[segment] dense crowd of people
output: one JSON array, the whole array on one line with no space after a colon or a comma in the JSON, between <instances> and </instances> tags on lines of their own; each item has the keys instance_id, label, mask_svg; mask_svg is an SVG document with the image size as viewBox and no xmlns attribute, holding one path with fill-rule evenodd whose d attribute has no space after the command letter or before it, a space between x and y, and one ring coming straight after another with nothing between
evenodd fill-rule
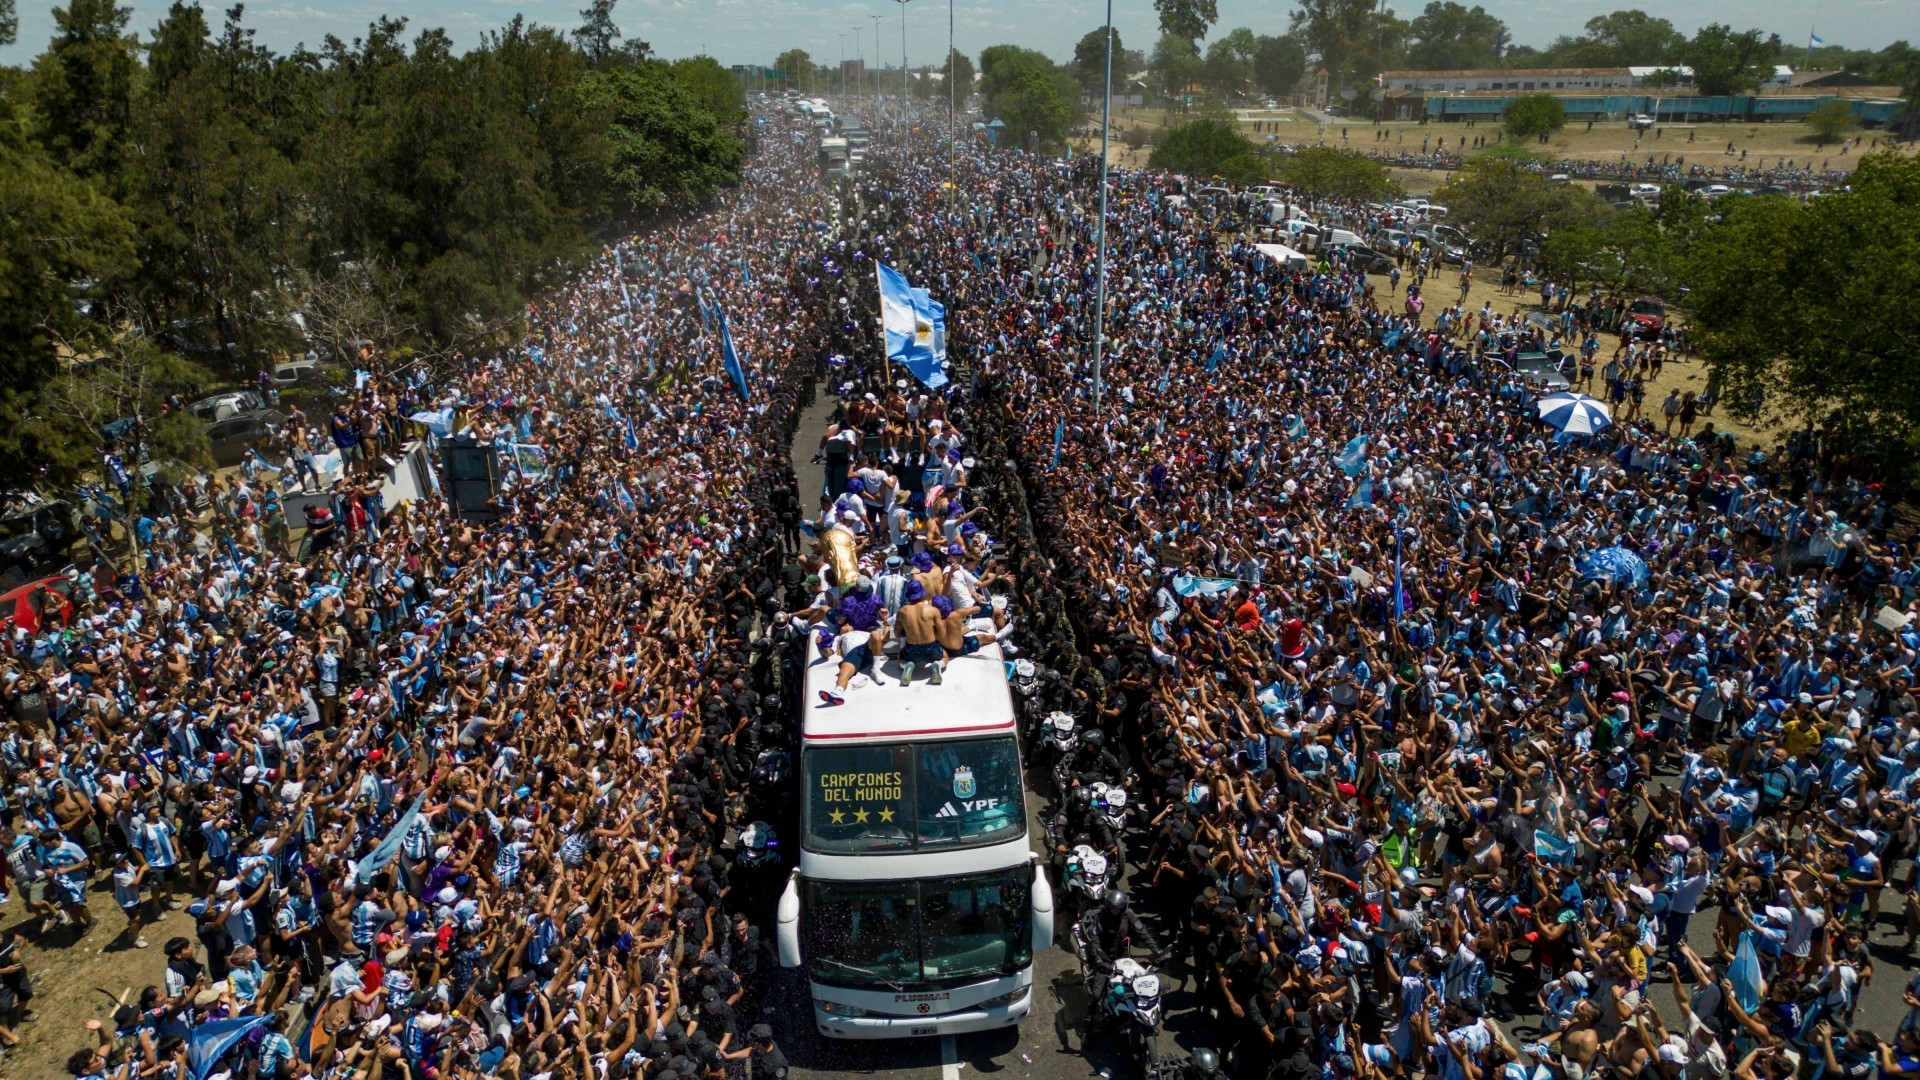
<instances>
[{"instance_id":1,"label":"dense crowd of people","mask_svg":"<svg viewBox=\"0 0 1920 1080\"><path fill-rule=\"evenodd\" d=\"M44 596L5 660L8 886L49 933L0 943L0 1044L31 1011L27 950L62 933L146 948L143 926L183 906L197 933L161 942L168 974L119 1009L68 1065L85 1080L181 1076L778 1080L786 1066L766 1017L775 958L760 928L770 883L746 869L783 799L763 763L793 752L794 671L817 651L841 661L824 706L866 689L889 643L928 678L991 635L1036 670L1088 738L1060 777L1063 821L1091 776L1132 791L1138 826L1092 837L1129 861L1128 890L1184 959L1235 1080L1408 1075L1783 1080L1807 1063L1850 1076L1920 1071L1920 1036L1852 1025L1889 889L1914 945L1920 717L1911 689L1920 607L1904 494L1836 468L1844 449L1809 431L1770 455L1624 417L1592 437L1556 433L1498 351L1389 304L1337 255L1305 271L1275 265L1163 173L1115 173L1108 196L1107 342L1094 365L1096 169L969 145L955 164L894 150L888 124L846 191L858 223L843 233L824 219L806 133L769 127L741 190L618 245L533 311L525 344L442 372L373 379L302 437L346 462L341 520L299 551L245 505L307 477L240 479L144 520L138 573L75 572L70 606ZM480 522L453 517L436 501L380 506L378 460L416 408L472 444L535 443ZM954 382L929 391L872 362L872 261L890 263L946 303ZM817 379L842 398L818 447L828 482L803 498L784 452ZM1089 961L1159 944L1124 896L1087 911ZM1526 1013L1540 1037L1518 1046L1490 1021ZM723 315L744 362L737 386L716 345Z\"/></svg>"},{"instance_id":2,"label":"dense crowd of people","mask_svg":"<svg viewBox=\"0 0 1920 1080\"><path fill-rule=\"evenodd\" d=\"M1909 929L1920 926L1911 862L1920 724L1912 688L1917 612L1911 525L1895 515L1904 494L1835 467L1848 451L1815 430L1741 459L1720 432L1676 433L1623 416L1596 436L1565 436L1539 420L1534 393L1493 355L1394 310L1337 257L1304 271L1283 268L1237 240L1222 211L1175 195L1176 177L1117 172L1108 193L1107 340L1097 373L1092 352L1098 169L1004 155L962 159L958 200L944 192L945 168L887 157L865 184L895 210L873 242L946 300L954 342L980 374L979 458L1015 452L1032 523L1012 522L1014 550L1031 542L1061 596L1035 598L1036 658L1066 681L1078 720L1130 750L1132 786L1151 824L1150 857L1130 880L1187 956L1236 1076L1513 1075L1779 1078L1819 1064L1850 1076L1910 1071L1920 1052L1915 1036L1850 1028L1890 889ZM1543 1038L1514 1046L1489 1020L1536 1013Z\"/></svg>"},{"instance_id":3,"label":"dense crowd of people","mask_svg":"<svg viewBox=\"0 0 1920 1080\"><path fill-rule=\"evenodd\" d=\"M790 751L771 655L754 623L781 563L780 506L795 499L784 450L824 355L829 315L819 256L822 208L806 133L770 128L738 191L615 245L530 312L526 342L493 355L371 378L291 429L305 467L270 475L261 465L153 505L139 520L138 564L73 572L69 599L43 592L14 624L5 660L6 890L34 921L0 948L0 1042L13 1046L33 995L31 949L77 944L164 952L165 980L136 990L68 1062L86 1080L194 1076L661 1078L785 1075L763 1008L773 963L754 864L768 843L752 778L760 755ZM454 517L439 497L386 507L378 498L400 438L426 435L422 414L465 447L539 446L543 455L502 457L503 485L482 514ZM338 498L297 546L256 504L290 500L325 479ZM195 931L150 942L144 928L183 908ZM720 359L723 314L743 368L737 385Z\"/></svg>"}]
</instances>

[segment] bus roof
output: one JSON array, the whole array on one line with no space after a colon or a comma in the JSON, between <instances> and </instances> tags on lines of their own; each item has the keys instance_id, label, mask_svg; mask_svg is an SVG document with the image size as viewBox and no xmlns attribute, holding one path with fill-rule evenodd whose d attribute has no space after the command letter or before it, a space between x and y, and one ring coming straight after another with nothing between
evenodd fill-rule
<instances>
[{"instance_id":1,"label":"bus roof","mask_svg":"<svg viewBox=\"0 0 1920 1080\"><path fill-rule=\"evenodd\" d=\"M896 657L887 657L880 668L884 685L853 686L840 693L846 704L827 707L818 692L834 688L838 670L838 657L814 657L807 669L802 710L803 739L810 743L947 739L1013 731L1015 724L1012 698L1000 646L984 633L980 651L947 662L940 685L927 684L923 673L909 686L900 686L901 667Z\"/></svg>"}]
</instances>

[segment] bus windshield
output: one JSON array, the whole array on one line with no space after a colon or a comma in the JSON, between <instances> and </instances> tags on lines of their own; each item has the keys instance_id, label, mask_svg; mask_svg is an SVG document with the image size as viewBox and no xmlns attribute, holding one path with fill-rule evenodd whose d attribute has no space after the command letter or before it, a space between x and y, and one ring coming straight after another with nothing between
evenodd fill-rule
<instances>
[{"instance_id":1,"label":"bus windshield","mask_svg":"<svg viewBox=\"0 0 1920 1080\"><path fill-rule=\"evenodd\" d=\"M970 846L1008 841L1022 835L1026 826L1015 740L1004 737L931 743L808 748L805 753L807 796L804 835L807 850L831 853L881 853Z\"/></svg>"},{"instance_id":2,"label":"bus windshield","mask_svg":"<svg viewBox=\"0 0 1920 1080\"><path fill-rule=\"evenodd\" d=\"M840 987L901 992L941 989L1016 973L1031 963L1030 865L951 878L901 881L847 881L808 879L802 910L803 949L814 981Z\"/></svg>"}]
</instances>

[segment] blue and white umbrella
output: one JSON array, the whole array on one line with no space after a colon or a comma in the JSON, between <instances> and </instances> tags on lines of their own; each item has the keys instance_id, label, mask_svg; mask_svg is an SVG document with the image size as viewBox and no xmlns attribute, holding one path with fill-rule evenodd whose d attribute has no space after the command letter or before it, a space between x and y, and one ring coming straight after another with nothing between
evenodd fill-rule
<instances>
[{"instance_id":1,"label":"blue and white umbrella","mask_svg":"<svg viewBox=\"0 0 1920 1080\"><path fill-rule=\"evenodd\" d=\"M1612 423L1609 411L1604 403L1590 396L1574 392L1559 392L1541 397L1537 402L1539 419L1553 427L1570 434L1591 434L1607 427Z\"/></svg>"},{"instance_id":2,"label":"blue and white umbrella","mask_svg":"<svg viewBox=\"0 0 1920 1080\"><path fill-rule=\"evenodd\" d=\"M1582 555L1577 562L1581 577L1637 586L1645 583L1649 575L1648 567L1642 558L1632 551L1618 546L1609 546Z\"/></svg>"}]
</instances>

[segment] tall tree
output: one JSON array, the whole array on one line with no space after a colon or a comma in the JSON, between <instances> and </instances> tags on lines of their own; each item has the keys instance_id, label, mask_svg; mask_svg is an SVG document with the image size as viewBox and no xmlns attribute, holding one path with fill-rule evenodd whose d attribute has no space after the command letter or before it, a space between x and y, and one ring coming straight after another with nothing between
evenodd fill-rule
<instances>
[{"instance_id":1,"label":"tall tree","mask_svg":"<svg viewBox=\"0 0 1920 1080\"><path fill-rule=\"evenodd\" d=\"M741 82L711 57L702 55L673 61L670 68L675 79L697 99L704 108L723 124L732 125L745 121L744 88Z\"/></svg>"},{"instance_id":2,"label":"tall tree","mask_svg":"<svg viewBox=\"0 0 1920 1080\"><path fill-rule=\"evenodd\" d=\"M1008 146L1027 147L1030 137L1037 140L1038 148L1047 152L1057 151L1064 143L1065 134L1074 117L1072 101L1062 90L1062 81L1039 71L1027 71L1019 76L992 100L991 115L1007 124Z\"/></svg>"},{"instance_id":3,"label":"tall tree","mask_svg":"<svg viewBox=\"0 0 1920 1080\"><path fill-rule=\"evenodd\" d=\"M36 110L40 120L39 138L56 161L82 175L95 176L112 172L126 148L123 137L131 119L135 82L139 72L134 38L125 32L133 9L114 6L113 0L72 0L67 7L53 9L56 32L48 50L36 60L34 85Z\"/></svg>"},{"instance_id":4,"label":"tall tree","mask_svg":"<svg viewBox=\"0 0 1920 1080\"><path fill-rule=\"evenodd\" d=\"M1310 50L1320 55L1320 65L1350 84L1367 79L1385 68L1390 58L1396 54L1407 32L1407 24L1398 18L1391 9L1382 9L1372 0L1298 0L1298 7L1290 15L1290 30L1304 40Z\"/></svg>"},{"instance_id":5,"label":"tall tree","mask_svg":"<svg viewBox=\"0 0 1920 1080\"><path fill-rule=\"evenodd\" d=\"M573 31L573 37L578 47L589 63L597 66L606 63L617 55L622 34L620 28L613 22L613 11L617 0L591 0L590 6L579 12L583 23Z\"/></svg>"},{"instance_id":6,"label":"tall tree","mask_svg":"<svg viewBox=\"0 0 1920 1080\"><path fill-rule=\"evenodd\" d=\"M1704 27L1677 52L1679 61L1692 68L1695 86L1702 95L1714 96L1744 93L1757 89L1768 75L1775 52L1756 28L1734 33L1728 25L1715 23Z\"/></svg>"},{"instance_id":7,"label":"tall tree","mask_svg":"<svg viewBox=\"0 0 1920 1080\"><path fill-rule=\"evenodd\" d=\"M1740 199L1725 208L1726 225L1710 232L1691 260L1693 287L1688 302L1700 349L1709 369L1725 380L1727 404L1744 417L1785 416L1810 424L1827 419L1911 463L1920 453L1920 351L1912 331L1920 318L1920 160L1887 152L1863 158L1850 180L1850 190L1805 204L1785 199Z\"/></svg>"},{"instance_id":8,"label":"tall tree","mask_svg":"<svg viewBox=\"0 0 1920 1080\"><path fill-rule=\"evenodd\" d=\"M774 69L785 72L785 88L805 93L813 89L815 65L810 56L804 49L792 48L777 56L772 65Z\"/></svg>"},{"instance_id":9,"label":"tall tree","mask_svg":"<svg viewBox=\"0 0 1920 1080\"><path fill-rule=\"evenodd\" d=\"M972 91L975 79L975 70L971 59L964 53L955 48L950 50L946 68L947 83L954 88L958 100L963 102Z\"/></svg>"},{"instance_id":10,"label":"tall tree","mask_svg":"<svg viewBox=\"0 0 1920 1080\"><path fill-rule=\"evenodd\" d=\"M673 79L665 64L651 62L612 72L589 71L581 81L581 97L588 107L609 117L608 137L614 153L609 175L616 187L637 207L651 207L690 203L710 196L717 188L737 182L737 171L745 153L744 144L703 109L699 100Z\"/></svg>"},{"instance_id":11,"label":"tall tree","mask_svg":"<svg viewBox=\"0 0 1920 1080\"><path fill-rule=\"evenodd\" d=\"M1148 68L1163 95L1176 99L1187 86L1200 80L1204 73L1204 61L1192 41L1175 34L1163 34L1158 41L1148 62Z\"/></svg>"},{"instance_id":12,"label":"tall tree","mask_svg":"<svg viewBox=\"0 0 1920 1080\"><path fill-rule=\"evenodd\" d=\"M1218 19L1216 0L1154 0L1153 6L1159 18L1159 26L1163 33L1178 36L1192 43L1206 36L1207 31Z\"/></svg>"},{"instance_id":13,"label":"tall tree","mask_svg":"<svg viewBox=\"0 0 1920 1080\"><path fill-rule=\"evenodd\" d=\"M18 18L15 0L0 0L0 47L11 45L17 41L18 33Z\"/></svg>"},{"instance_id":14,"label":"tall tree","mask_svg":"<svg viewBox=\"0 0 1920 1080\"><path fill-rule=\"evenodd\" d=\"M1613 63L1620 65L1654 65L1669 62L1680 47L1685 44L1685 38L1668 19L1654 17L1638 9L1625 9L1589 19L1585 26L1584 42L1613 50Z\"/></svg>"},{"instance_id":15,"label":"tall tree","mask_svg":"<svg viewBox=\"0 0 1920 1080\"><path fill-rule=\"evenodd\" d=\"M1450 0L1433 0L1408 25L1409 46L1406 55L1407 66L1423 70L1453 70L1489 67L1497 61L1499 46L1507 31L1506 24L1477 5L1469 8Z\"/></svg>"},{"instance_id":16,"label":"tall tree","mask_svg":"<svg viewBox=\"0 0 1920 1080\"><path fill-rule=\"evenodd\" d=\"M1106 75L1107 51L1107 28L1103 25L1087 32L1075 45L1073 63L1075 75L1089 95L1098 96L1101 92ZM1118 29L1112 32L1113 76L1115 89L1123 88L1126 75L1124 67L1124 49Z\"/></svg>"},{"instance_id":17,"label":"tall tree","mask_svg":"<svg viewBox=\"0 0 1920 1080\"><path fill-rule=\"evenodd\" d=\"M1258 40L1253 61L1253 79L1258 88L1269 95L1279 97L1290 93L1306 71L1306 52L1300 41L1294 34L1278 35L1261 35Z\"/></svg>"},{"instance_id":18,"label":"tall tree","mask_svg":"<svg viewBox=\"0 0 1920 1080\"><path fill-rule=\"evenodd\" d=\"M1237 97L1245 93L1253 74L1253 68L1258 48L1258 42L1251 30L1243 27L1235 29L1210 44L1205 57L1204 78L1209 88L1226 97Z\"/></svg>"},{"instance_id":19,"label":"tall tree","mask_svg":"<svg viewBox=\"0 0 1920 1080\"><path fill-rule=\"evenodd\" d=\"M133 230L121 208L86 181L58 167L10 131L0 132L0 482L12 486L38 483L48 456L43 433L32 426L38 394L58 374L60 353L90 353L109 336L104 322L84 318L75 307L76 298L100 298L100 283L123 275L134 260Z\"/></svg>"}]
</instances>

